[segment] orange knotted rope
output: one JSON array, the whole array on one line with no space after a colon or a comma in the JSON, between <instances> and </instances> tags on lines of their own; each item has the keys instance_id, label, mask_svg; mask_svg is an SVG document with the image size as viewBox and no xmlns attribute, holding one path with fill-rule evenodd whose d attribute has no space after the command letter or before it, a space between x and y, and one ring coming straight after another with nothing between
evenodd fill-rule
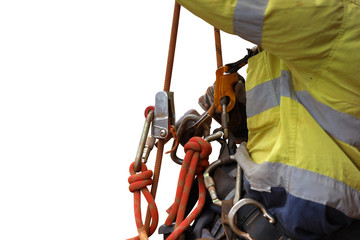
<instances>
[{"instance_id":1,"label":"orange knotted rope","mask_svg":"<svg viewBox=\"0 0 360 240\"><path fill-rule=\"evenodd\" d=\"M171 226L176 217L175 228L171 235L166 240L172 240L177 239L200 213L205 203L206 192L203 175L204 169L209 165L208 158L212 150L211 145L203 139L199 137L192 137L184 147L184 151L186 152L184 160L180 171L175 200L169 210L169 215L164 225ZM197 176L199 191L199 196L198 203L195 209L194 209L184 221L186 208L190 192L195 175Z\"/></svg>"},{"instance_id":2,"label":"orange knotted rope","mask_svg":"<svg viewBox=\"0 0 360 240\"><path fill-rule=\"evenodd\" d=\"M130 166L129 171L131 175L128 180L129 184L130 184L129 188L130 192L134 193L134 212L136 224L139 236L131 238L131 240L139 240L137 239L143 240L148 239L148 234L146 229L142 222L141 211L141 196L140 192L142 192L148 203L148 208L150 212L152 220L151 225L149 231L149 237L155 231L158 223L158 213L156 204L153 197L147 188L147 186L153 184L152 175L153 177L153 172L147 169L146 165L143 162L141 165L141 172L137 173L135 172L134 167L135 161Z\"/></svg>"}]
</instances>

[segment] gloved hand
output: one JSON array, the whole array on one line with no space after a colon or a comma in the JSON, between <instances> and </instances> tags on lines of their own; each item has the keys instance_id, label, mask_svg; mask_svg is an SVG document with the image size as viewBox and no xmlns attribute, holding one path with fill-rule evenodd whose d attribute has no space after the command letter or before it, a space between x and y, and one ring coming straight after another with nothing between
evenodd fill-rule
<instances>
[{"instance_id":1,"label":"gloved hand","mask_svg":"<svg viewBox=\"0 0 360 240\"><path fill-rule=\"evenodd\" d=\"M245 82L244 78L239 74L239 79L237 83L236 83L234 87L236 98L235 106L229 113L229 119L228 126L231 138L232 136L236 142L242 141L246 141L248 137L248 132L246 118L246 95L245 88L244 84ZM215 84L208 88L205 94L199 98L199 104L204 111L208 110L214 102L214 92ZM212 117L219 123L221 124L221 113L217 109Z\"/></svg>"}]
</instances>

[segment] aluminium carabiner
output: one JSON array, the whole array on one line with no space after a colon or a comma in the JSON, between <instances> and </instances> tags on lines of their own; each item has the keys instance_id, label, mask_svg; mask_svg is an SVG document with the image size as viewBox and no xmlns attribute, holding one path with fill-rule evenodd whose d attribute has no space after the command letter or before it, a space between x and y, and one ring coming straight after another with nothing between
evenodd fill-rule
<instances>
[{"instance_id":1,"label":"aluminium carabiner","mask_svg":"<svg viewBox=\"0 0 360 240\"><path fill-rule=\"evenodd\" d=\"M143 156L144 149L147 138L151 123L154 117L154 108L152 107L148 107L147 109L146 107L145 114L146 118L141 136L135 160L134 168L135 172L139 172L141 169L142 156Z\"/></svg>"}]
</instances>

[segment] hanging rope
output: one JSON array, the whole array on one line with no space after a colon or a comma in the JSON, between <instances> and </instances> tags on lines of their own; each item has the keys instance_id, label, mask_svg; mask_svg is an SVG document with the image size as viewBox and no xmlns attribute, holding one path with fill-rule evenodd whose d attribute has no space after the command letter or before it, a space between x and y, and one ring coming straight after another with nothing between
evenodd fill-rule
<instances>
[{"instance_id":1,"label":"hanging rope","mask_svg":"<svg viewBox=\"0 0 360 240\"><path fill-rule=\"evenodd\" d=\"M222 53L221 39L220 30L216 28L214 28L215 44L216 52L217 68L219 68L223 66Z\"/></svg>"},{"instance_id":2,"label":"hanging rope","mask_svg":"<svg viewBox=\"0 0 360 240\"><path fill-rule=\"evenodd\" d=\"M172 26L170 39L168 57L164 85L164 91L169 91L170 89L173 65L175 53L176 43L178 28L180 13L181 5L175 1ZM157 190L160 173L164 148L165 140L159 138L157 145L157 152L155 164L154 169L154 175L153 182L151 190L151 194L155 200ZM149 227L151 219L150 210L148 209L146 216L145 223L145 227L149 233L148 225Z\"/></svg>"},{"instance_id":3,"label":"hanging rope","mask_svg":"<svg viewBox=\"0 0 360 240\"><path fill-rule=\"evenodd\" d=\"M170 227L175 220L176 217L175 228L171 235L166 240L173 240L177 239L200 213L205 203L206 192L203 175L204 169L209 165L208 158L212 150L211 145L203 139L199 137L192 137L184 147L185 157L180 171L175 200L169 210L169 215L164 224ZM199 196L198 203L195 209L194 209L184 221L186 208L190 192L195 175L197 176L199 191Z\"/></svg>"},{"instance_id":4,"label":"hanging rope","mask_svg":"<svg viewBox=\"0 0 360 240\"><path fill-rule=\"evenodd\" d=\"M175 1L172 26L170 39L168 56L166 70L164 85L164 91L169 91L170 89L171 80L173 67L175 53L176 43L179 21L181 5ZM155 164L154 169L154 174L153 181L151 189L151 194L154 200L155 199L157 190L160 173L163 155L165 140L159 139L157 143L157 152ZM222 66L221 45L220 37L220 33L218 29L214 29L215 31L215 37L217 56L217 63L218 67ZM146 216L145 223L145 227L146 231L150 236L151 229L149 229L150 221L152 227L155 220L152 217L151 210L149 205ZM204 192L203 197L199 198L199 207L202 203L203 206L202 200L206 201L205 200L205 196L206 192L205 187L203 183L203 179L202 175L198 177L199 185L199 191ZM214 106L210 112L209 110L210 116L211 116L215 110Z\"/></svg>"},{"instance_id":5,"label":"hanging rope","mask_svg":"<svg viewBox=\"0 0 360 240\"><path fill-rule=\"evenodd\" d=\"M152 235L155 231L157 227L158 221L158 214L157 207L155 203L154 199L147 188L147 186L153 183L152 177L154 173L146 167L145 163L141 163L141 171L137 173L135 172L134 167L135 161L130 166L129 171L131 175L128 180L129 184L130 184L129 188L130 192L134 193L134 212L136 224L139 236L127 240L147 240L148 236ZM141 196L140 192L142 192L148 203L148 208L150 212L152 218L152 222L148 233L142 221L141 212Z\"/></svg>"}]
</instances>

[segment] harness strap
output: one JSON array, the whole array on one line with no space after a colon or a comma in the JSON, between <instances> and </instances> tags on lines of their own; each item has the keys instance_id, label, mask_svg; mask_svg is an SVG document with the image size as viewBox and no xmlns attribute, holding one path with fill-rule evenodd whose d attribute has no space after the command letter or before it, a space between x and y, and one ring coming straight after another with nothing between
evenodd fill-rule
<instances>
[{"instance_id":1,"label":"harness strap","mask_svg":"<svg viewBox=\"0 0 360 240\"><path fill-rule=\"evenodd\" d=\"M268 219L264 217L262 213L258 207L254 205L245 205L238 210L237 215L238 222L237 226L242 226L243 230L251 236L251 239L258 240L285 240L290 239L283 231L282 227L280 226L278 222L275 224L270 223Z\"/></svg>"},{"instance_id":2,"label":"harness strap","mask_svg":"<svg viewBox=\"0 0 360 240\"><path fill-rule=\"evenodd\" d=\"M233 205L233 199L229 199L231 200L223 200L222 203L222 212L221 217L222 225L224 229L226 238L228 240L232 240L236 239L236 235L232 230L229 225L228 216L228 214Z\"/></svg>"}]
</instances>

